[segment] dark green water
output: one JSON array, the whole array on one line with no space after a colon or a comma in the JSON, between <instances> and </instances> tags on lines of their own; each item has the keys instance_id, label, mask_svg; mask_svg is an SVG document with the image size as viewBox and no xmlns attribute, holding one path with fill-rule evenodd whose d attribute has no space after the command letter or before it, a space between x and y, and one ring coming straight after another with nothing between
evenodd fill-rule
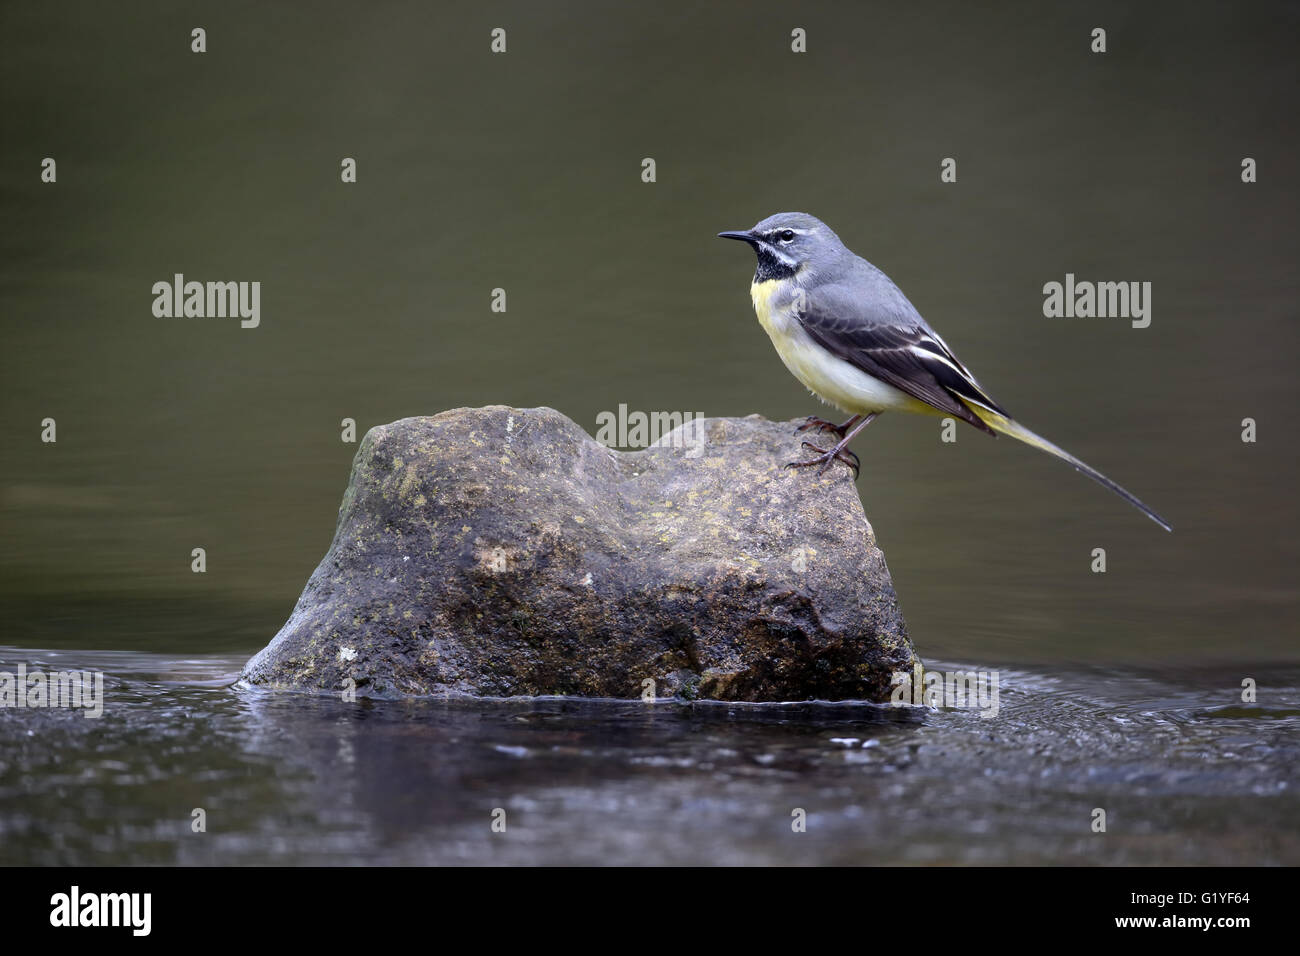
<instances>
[{"instance_id":1,"label":"dark green water","mask_svg":"<svg viewBox=\"0 0 1300 956\"><path fill-rule=\"evenodd\" d=\"M0 711L0 824L5 862L524 861L1295 862L1297 686L1297 244L1295 5L785 5L762 2L700 5L320 4L298 10L251 3L6 5L0 12L0 323L0 666L65 659L108 672L110 705L99 722L63 712ZM242 662L276 632L327 545L355 446L338 440L343 417L368 426L467 404L553 405L587 427L617 407L787 418L821 411L781 366L749 307L750 253L713 235L788 208L812 212L893 277L994 396L1032 427L1119 480L1173 521L1170 535L1056 461L966 429L944 444L936 421L885 416L858 439L863 503L885 551L919 653L1001 671L1010 705L991 722L966 713L557 703L356 705L227 689ZM154 317L152 285L180 271L190 279L261 281L261 323ZM1152 321L1044 318L1042 286L1069 273L1084 279L1152 282ZM494 842L485 821L495 805L521 824ZM1105 837L1086 829L1093 806L1120 806ZM791 843L790 806L822 824ZM203 839L187 833L195 805L213 820ZM489 30L507 28L508 53L489 54ZM1092 27L1107 27L1109 52L1089 53ZM1245 677L1260 682L1258 703L1238 705ZM358 159L358 183L339 182L342 157ZM808 53L789 52L792 27L808 30ZM192 27L207 29L208 53L190 53ZM830 737L878 739L879 747L846 749ZM957 159L958 182L940 183L939 162ZM1259 182L1240 182L1245 156L1258 160ZM57 183L39 181L45 156L57 159ZM656 158L657 183L640 181L642 158ZM207 573L190 572L194 547L207 549ZM45 417L57 420L57 444L39 440ZM1091 573L1092 549L1106 549L1107 573ZM1242 443L1242 419L1258 421L1258 441ZM496 287L507 289L508 312L489 309Z\"/></svg>"}]
</instances>

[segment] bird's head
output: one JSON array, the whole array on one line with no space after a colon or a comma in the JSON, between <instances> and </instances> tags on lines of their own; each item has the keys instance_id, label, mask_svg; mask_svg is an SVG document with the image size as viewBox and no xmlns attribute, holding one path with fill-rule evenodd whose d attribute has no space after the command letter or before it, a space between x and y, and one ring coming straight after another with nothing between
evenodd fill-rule
<instances>
[{"instance_id":1,"label":"bird's head","mask_svg":"<svg viewBox=\"0 0 1300 956\"><path fill-rule=\"evenodd\" d=\"M750 244L756 252L758 263L755 281L793 277L797 273L815 270L817 266L831 264L847 251L835 233L819 219L804 213L788 212L775 214L761 221L749 230L720 232L719 237L744 241Z\"/></svg>"}]
</instances>

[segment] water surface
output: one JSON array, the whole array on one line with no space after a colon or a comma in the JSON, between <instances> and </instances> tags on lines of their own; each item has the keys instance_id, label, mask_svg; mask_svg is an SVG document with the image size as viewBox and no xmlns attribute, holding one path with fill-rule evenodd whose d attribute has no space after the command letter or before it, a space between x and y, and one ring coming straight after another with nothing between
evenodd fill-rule
<instances>
[{"instance_id":1,"label":"water surface","mask_svg":"<svg viewBox=\"0 0 1300 956\"><path fill-rule=\"evenodd\" d=\"M0 724L0 862L49 864L883 864L1299 864L1297 767L1300 760L1300 672L1264 689L1269 704L1241 705L1237 691L1211 671L1159 678L1094 670L1069 673L1001 672L998 716L987 719L970 710L817 703L765 705L555 699L358 701L230 687L242 660L232 657L183 658L139 652L23 652L0 647L0 667L105 669L109 704L99 720L65 710L13 711ZM191 832L192 810L206 810L207 832ZM1092 832L1094 808L1106 810L1106 833ZM806 833L792 831L795 810L806 813ZM492 832L496 810L504 810L505 832Z\"/></svg>"}]
</instances>

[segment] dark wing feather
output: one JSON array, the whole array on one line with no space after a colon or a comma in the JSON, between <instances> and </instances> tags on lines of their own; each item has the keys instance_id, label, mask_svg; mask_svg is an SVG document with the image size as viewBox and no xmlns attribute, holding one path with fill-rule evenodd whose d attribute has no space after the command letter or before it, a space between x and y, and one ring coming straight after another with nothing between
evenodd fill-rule
<instances>
[{"instance_id":1,"label":"dark wing feather","mask_svg":"<svg viewBox=\"0 0 1300 956\"><path fill-rule=\"evenodd\" d=\"M893 283L875 269L850 291L841 285L824 285L807 291L799 320L810 336L824 348L858 368L945 413L951 414L990 434L995 433L969 409L964 400L971 401L1008 418L1012 417L990 398L937 334L929 327Z\"/></svg>"}]
</instances>

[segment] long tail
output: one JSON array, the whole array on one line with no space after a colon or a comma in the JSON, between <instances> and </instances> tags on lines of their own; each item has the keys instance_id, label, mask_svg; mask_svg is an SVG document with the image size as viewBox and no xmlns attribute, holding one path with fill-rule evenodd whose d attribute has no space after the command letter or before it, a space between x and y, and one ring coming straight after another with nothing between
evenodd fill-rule
<instances>
[{"instance_id":1,"label":"long tail","mask_svg":"<svg viewBox=\"0 0 1300 956\"><path fill-rule=\"evenodd\" d=\"M965 402L971 411L996 432L1014 438L1064 461L1077 470L1116 494L1141 511L1167 531L1172 531L1172 527L1164 519L1127 490L1095 469L1011 419L972 402Z\"/></svg>"}]
</instances>

